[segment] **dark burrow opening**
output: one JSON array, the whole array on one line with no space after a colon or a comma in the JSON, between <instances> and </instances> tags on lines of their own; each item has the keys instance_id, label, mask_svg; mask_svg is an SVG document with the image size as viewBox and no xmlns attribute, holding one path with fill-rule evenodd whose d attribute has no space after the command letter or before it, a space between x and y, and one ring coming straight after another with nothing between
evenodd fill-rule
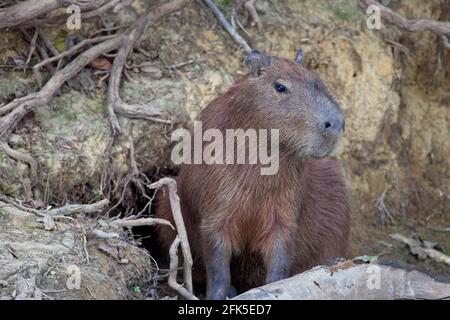
<instances>
[{"instance_id":1,"label":"dark burrow opening","mask_svg":"<svg viewBox=\"0 0 450 320\"><path fill-rule=\"evenodd\" d=\"M158 239L158 235L154 226L140 226L131 228L132 241L137 245L148 253L153 261L152 265L156 262L157 268L152 268L152 275L146 281L146 288L141 292L148 298L160 299L168 296L172 297L176 295L175 291L169 288L168 283L168 273L170 260L169 257L169 252L162 247ZM129 183L129 195L125 205L117 207L109 216L115 216L122 213L121 217L122 219L125 212L132 212L136 214L142 211L141 218L155 217L155 213L157 202L154 192L163 192L163 190L154 191L146 188L147 196L153 199L149 206L149 199L142 195L135 185ZM171 177L176 176L178 169L169 169L159 170L156 172L146 172L145 174L150 182L155 182L164 177ZM178 275L179 282L182 282L182 270L179 270Z\"/></svg>"}]
</instances>

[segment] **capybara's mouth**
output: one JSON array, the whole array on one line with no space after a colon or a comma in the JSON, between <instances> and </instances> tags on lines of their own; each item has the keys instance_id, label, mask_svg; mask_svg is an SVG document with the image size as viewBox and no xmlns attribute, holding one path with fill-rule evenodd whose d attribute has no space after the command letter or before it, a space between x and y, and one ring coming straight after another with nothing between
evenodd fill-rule
<instances>
[{"instance_id":1,"label":"capybara's mouth","mask_svg":"<svg viewBox=\"0 0 450 320\"><path fill-rule=\"evenodd\" d=\"M340 139L334 139L332 140L324 141L320 146L319 148L313 150L310 155L312 158L319 159L325 158L330 156L334 156L336 153L337 148L339 140Z\"/></svg>"}]
</instances>

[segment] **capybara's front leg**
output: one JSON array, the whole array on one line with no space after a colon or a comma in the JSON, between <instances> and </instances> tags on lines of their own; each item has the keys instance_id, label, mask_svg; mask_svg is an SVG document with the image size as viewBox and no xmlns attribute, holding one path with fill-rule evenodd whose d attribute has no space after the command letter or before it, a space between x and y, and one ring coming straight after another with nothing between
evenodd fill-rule
<instances>
[{"instance_id":1,"label":"capybara's front leg","mask_svg":"<svg viewBox=\"0 0 450 320\"><path fill-rule=\"evenodd\" d=\"M230 251L227 247L223 239L215 239L212 241L204 239L204 248L203 252L207 274L207 293L206 298L209 300L225 300L229 293L230 287Z\"/></svg>"},{"instance_id":2,"label":"capybara's front leg","mask_svg":"<svg viewBox=\"0 0 450 320\"><path fill-rule=\"evenodd\" d=\"M279 241L276 241L273 245L271 250L265 255L267 275L266 273L266 284L280 280L288 277L290 269L290 262L291 260L287 248L286 244Z\"/></svg>"}]
</instances>

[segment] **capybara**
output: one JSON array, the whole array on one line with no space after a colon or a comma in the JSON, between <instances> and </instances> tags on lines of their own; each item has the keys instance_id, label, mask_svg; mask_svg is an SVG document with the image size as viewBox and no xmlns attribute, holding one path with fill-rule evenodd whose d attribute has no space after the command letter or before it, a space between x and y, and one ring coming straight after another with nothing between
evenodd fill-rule
<instances>
[{"instance_id":1,"label":"capybara","mask_svg":"<svg viewBox=\"0 0 450 320\"><path fill-rule=\"evenodd\" d=\"M268 55L254 49L246 58L245 62L250 72L243 76L223 94L212 101L199 115L203 131L213 128L225 134L225 129L279 129L279 151L279 166L276 174L261 175L261 163L251 164L182 164L176 178L183 216L186 226L194 261L193 271L195 289L206 283L206 299L225 299L233 286L239 292L288 277L318 265L346 255L350 225L351 201L339 162L331 156L345 128L344 116L340 108L319 77L302 66L303 51L299 50L293 60ZM168 195L160 192L156 207L156 216L173 221ZM158 230L159 238L164 248L168 249L176 233L162 226Z\"/></svg>"}]
</instances>

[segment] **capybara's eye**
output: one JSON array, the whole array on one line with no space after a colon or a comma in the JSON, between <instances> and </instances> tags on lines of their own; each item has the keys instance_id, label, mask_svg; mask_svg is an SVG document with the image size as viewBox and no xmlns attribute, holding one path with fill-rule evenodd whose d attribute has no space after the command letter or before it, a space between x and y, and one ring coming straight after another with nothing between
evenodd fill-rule
<instances>
[{"instance_id":1,"label":"capybara's eye","mask_svg":"<svg viewBox=\"0 0 450 320\"><path fill-rule=\"evenodd\" d=\"M279 83L275 83L274 86L275 90L278 92L282 93L286 93L287 91L287 90L286 86L283 85Z\"/></svg>"}]
</instances>

